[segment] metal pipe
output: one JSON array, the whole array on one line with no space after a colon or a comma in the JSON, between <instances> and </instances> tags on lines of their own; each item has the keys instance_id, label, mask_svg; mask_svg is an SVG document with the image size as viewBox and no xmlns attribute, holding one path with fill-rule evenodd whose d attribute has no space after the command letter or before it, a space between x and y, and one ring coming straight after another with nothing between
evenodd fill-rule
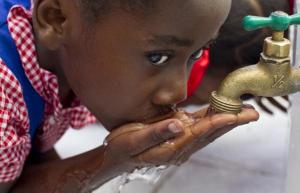
<instances>
[{"instance_id":1,"label":"metal pipe","mask_svg":"<svg viewBox=\"0 0 300 193\"><path fill-rule=\"evenodd\" d=\"M271 97L274 96L282 96L286 95L300 91L300 69L291 67L290 61L289 57L281 59L277 58L276 60L269 58L262 53L260 62L258 64L245 67L237 70L229 74L223 81L217 91L212 93L210 101L213 107L218 111L222 112L239 113L241 109L242 103L240 97L244 94L251 94L257 96Z\"/></svg>"}]
</instances>

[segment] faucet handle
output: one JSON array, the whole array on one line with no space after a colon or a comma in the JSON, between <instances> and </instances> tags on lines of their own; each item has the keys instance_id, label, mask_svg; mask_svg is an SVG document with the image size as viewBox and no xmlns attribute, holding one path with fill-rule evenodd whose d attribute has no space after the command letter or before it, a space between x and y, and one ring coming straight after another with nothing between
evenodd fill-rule
<instances>
[{"instance_id":1,"label":"faucet handle","mask_svg":"<svg viewBox=\"0 0 300 193\"><path fill-rule=\"evenodd\" d=\"M269 17L248 16L245 17L243 21L243 26L245 30L250 31L251 31L266 27L270 27L273 31L284 31L288 29L290 25L295 24L300 24L300 14L295 14L290 16L286 13L281 11L277 11L272 13Z\"/></svg>"}]
</instances>

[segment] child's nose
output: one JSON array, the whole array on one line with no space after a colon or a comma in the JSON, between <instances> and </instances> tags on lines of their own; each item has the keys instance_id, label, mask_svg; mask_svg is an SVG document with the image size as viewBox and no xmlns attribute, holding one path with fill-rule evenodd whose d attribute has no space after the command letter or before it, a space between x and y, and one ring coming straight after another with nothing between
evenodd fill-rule
<instances>
[{"instance_id":1,"label":"child's nose","mask_svg":"<svg viewBox=\"0 0 300 193\"><path fill-rule=\"evenodd\" d=\"M152 102L156 105L164 105L162 106L168 105L172 105L177 104L181 102L186 99L187 95L187 81L185 77L180 79L174 80L167 80L167 83L166 83L160 87L155 94Z\"/></svg>"}]
</instances>

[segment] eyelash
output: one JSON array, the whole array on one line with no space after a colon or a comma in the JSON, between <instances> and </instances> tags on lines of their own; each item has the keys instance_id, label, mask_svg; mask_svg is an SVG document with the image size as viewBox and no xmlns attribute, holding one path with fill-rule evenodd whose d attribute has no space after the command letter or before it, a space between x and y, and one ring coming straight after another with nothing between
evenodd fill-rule
<instances>
[{"instance_id":1,"label":"eyelash","mask_svg":"<svg viewBox=\"0 0 300 193\"><path fill-rule=\"evenodd\" d=\"M188 65L190 66L197 60L202 56L205 49L207 49L216 42L216 39L213 39L209 41L203 48L198 50L192 54L188 61ZM198 51L199 54L198 55L202 55L199 57L194 57ZM201 54L200 53L201 51Z\"/></svg>"},{"instance_id":2,"label":"eyelash","mask_svg":"<svg viewBox=\"0 0 300 193\"><path fill-rule=\"evenodd\" d=\"M158 66L164 66L174 55L175 54L171 51L156 51L158 52L153 52L146 54L147 59L153 64L151 65ZM206 44L203 48L198 50L191 55L188 61L188 65L194 64L193 63L193 62L199 59L203 54L203 50L208 48L213 44L215 43L215 39L212 40Z\"/></svg>"},{"instance_id":3,"label":"eyelash","mask_svg":"<svg viewBox=\"0 0 300 193\"><path fill-rule=\"evenodd\" d=\"M198 50L191 55L190 58L192 60L196 60L200 59L203 54L203 49L200 49Z\"/></svg>"},{"instance_id":4,"label":"eyelash","mask_svg":"<svg viewBox=\"0 0 300 193\"><path fill-rule=\"evenodd\" d=\"M162 52L164 51L159 52L159 51L157 52L153 52L146 54L146 56L150 63L152 63L152 65L157 66L162 66L166 64L173 56L174 55L173 53L169 51L168 53L168 51Z\"/></svg>"}]
</instances>

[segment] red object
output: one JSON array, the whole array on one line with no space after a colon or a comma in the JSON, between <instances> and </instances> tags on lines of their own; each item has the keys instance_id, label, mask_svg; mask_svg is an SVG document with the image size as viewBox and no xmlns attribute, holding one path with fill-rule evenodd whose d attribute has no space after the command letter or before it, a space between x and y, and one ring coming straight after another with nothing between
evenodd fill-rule
<instances>
[{"instance_id":1,"label":"red object","mask_svg":"<svg viewBox=\"0 0 300 193\"><path fill-rule=\"evenodd\" d=\"M25 72L34 89L42 96L45 101L45 109L43 122L43 126L37 134L34 141L34 150L38 152L45 152L51 149L53 146L68 128L80 128L91 123L96 123L96 118L77 100L73 102L72 107L64 108L61 103L58 91L58 81L56 76L50 72L42 69L38 63L36 48L34 42L34 36L31 25L32 17L32 13L20 5L16 5L11 9L7 18L7 23L11 36L15 43ZM31 149L31 142L29 132L29 119L26 104L23 95L23 89L15 76L6 65L4 61L0 57L0 183L15 180L21 173L25 162Z\"/></svg>"},{"instance_id":2,"label":"red object","mask_svg":"<svg viewBox=\"0 0 300 193\"><path fill-rule=\"evenodd\" d=\"M197 61L195 63L193 66L188 82L188 91L187 89L188 96L190 96L196 91L200 84L204 76L206 70L209 64L209 50L204 50L202 57Z\"/></svg>"}]
</instances>

